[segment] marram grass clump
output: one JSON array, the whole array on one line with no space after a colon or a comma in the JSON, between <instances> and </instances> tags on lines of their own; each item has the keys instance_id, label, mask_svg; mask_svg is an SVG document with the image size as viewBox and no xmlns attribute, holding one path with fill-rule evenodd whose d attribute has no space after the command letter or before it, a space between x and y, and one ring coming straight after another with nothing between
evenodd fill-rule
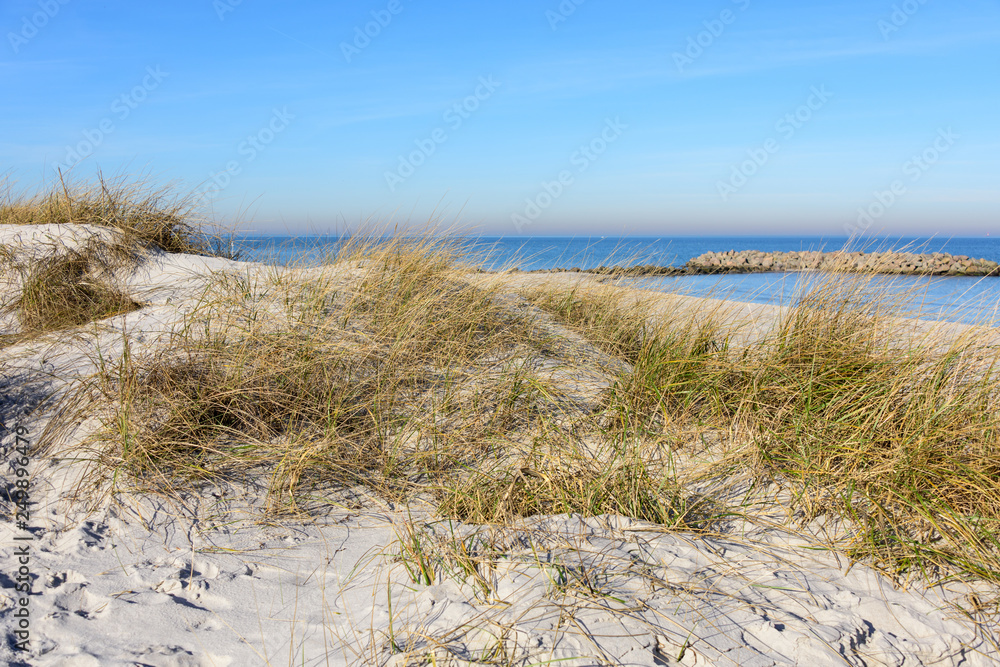
<instances>
[{"instance_id":1,"label":"marram grass clump","mask_svg":"<svg viewBox=\"0 0 1000 667\"><path fill-rule=\"evenodd\" d=\"M631 365L633 371L621 375L607 398L605 418L613 431L652 434L671 424L679 424L712 416L721 417L731 415L732 407L725 394L728 376L731 372L729 332L713 312L701 313L664 312L654 310L650 299L638 298L615 287L607 286L580 291L556 292L534 289L525 292L527 298L562 321L578 329L599 348Z\"/></svg>"},{"instance_id":2,"label":"marram grass clump","mask_svg":"<svg viewBox=\"0 0 1000 667\"><path fill-rule=\"evenodd\" d=\"M774 483L788 492L791 517L807 522L820 514L834 515L840 549L896 572L964 573L1000 582L1000 464L997 350L974 331L931 338L919 333L876 279L836 275L816 282L770 326L749 339L716 310L657 308L655 296L607 286L591 289L528 288L515 309L503 277L471 273L459 254L435 241L381 240L349 243L325 266L304 271L275 268L218 276L165 347L154 353L108 361L82 394L97 398L88 409L104 415L105 430L93 440L114 480L170 493L209 479L264 478L271 511L297 510L326 491L362 486L389 499L432 499L442 514L474 522L510 524L523 517L546 513L622 514L676 529L701 529L748 508L729 508L687 490L668 459L687 454L684 434L706 427L722 433L726 469L704 471L698 481L736 475L756 488ZM568 331L616 360L610 383L587 409L575 412L535 370L549 366L573 376Z\"/></svg>"},{"instance_id":3,"label":"marram grass clump","mask_svg":"<svg viewBox=\"0 0 1000 667\"><path fill-rule=\"evenodd\" d=\"M68 240L56 232L41 235L51 237L39 247L19 244L0 246L0 270L7 286L14 286L17 294L0 303L0 313L16 313L19 327L12 333L0 334L0 343L9 344L49 331L77 326L134 310L141 305L127 295L116 281L118 270L135 268L151 250L237 258L230 238L208 232L198 218L195 196L178 194L173 186L153 187L139 177L105 178L100 172L93 183L74 184L62 177L52 189L33 195L15 192L12 184L5 180L0 185L0 225L85 225L112 230L112 234L93 235L80 245L72 233Z\"/></svg>"},{"instance_id":4,"label":"marram grass clump","mask_svg":"<svg viewBox=\"0 0 1000 667\"><path fill-rule=\"evenodd\" d=\"M125 175L108 178L99 172L93 182L73 183L63 177L49 189L35 194L15 193L13 185L7 181L0 182L0 224L25 225L58 224L92 225L111 228L120 233L119 243L128 248L152 249L156 248L167 252L234 257L233 247L223 236L207 232L198 215L199 204L194 193L181 195L173 186L154 186L135 176Z\"/></svg>"},{"instance_id":5,"label":"marram grass clump","mask_svg":"<svg viewBox=\"0 0 1000 667\"><path fill-rule=\"evenodd\" d=\"M877 284L858 291L857 279L839 278L817 288L783 320L758 361L736 374L741 402L737 417L758 461L810 486L821 486L834 494L844 515L866 527L849 551L898 567L960 566L981 575L1000 580L1000 383L998 379L998 348L982 341L987 332L971 330L944 338L905 333L894 316L872 303Z\"/></svg>"},{"instance_id":6,"label":"marram grass clump","mask_svg":"<svg viewBox=\"0 0 1000 667\"><path fill-rule=\"evenodd\" d=\"M41 333L74 327L138 309L140 305L114 284L112 266L98 247L91 245L79 250L72 250L33 261L26 265L6 262L6 269L22 272L20 294L2 307L4 311L15 313L20 323L20 334L11 338L30 337Z\"/></svg>"},{"instance_id":7,"label":"marram grass clump","mask_svg":"<svg viewBox=\"0 0 1000 667\"><path fill-rule=\"evenodd\" d=\"M1000 582L1000 356L992 328L929 335L913 329L913 321L900 318L902 298L879 279L837 274L815 282L778 320L770 333L740 346L731 345L730 333L707 316L683 316L650 308L651 299L638 299L627 290L579 291L561 294L529 293L532 300L610 352L630 362L634 369L621 377L606 402L615 431L649 434L679 421L723 428L752 475L764 480L778 479L804 501L799 515L809 520L818 512L831 512L848 521L857 531L845 542L848 553L898 571L915 569L928 574L959 571ZM805 498L824 498L806 510Z\"/></svg>"},{"instance_id":8,"label":"marram grass clump","mask_svg":"<svg viewBox=\"0 0 1000 667\"><path fill-rule=\"evenodd\" d=\"M616 457L611 462L580 458L574 461L569 456L555 460L549 457L534 461L523 461L527 465L501 467L494 471L479 471L466 481L448 489L438 511L477 524L510 524L519 518L550 514L578 513L587 516L610 514L626 516L672 528L693 528L705 517L707 504L686 499L682 488L668 475L654 473L639 457Z\"/></svg>"},{"instance_id":9,"label":"marram grass clump","mask_svg":"<svg viewBox=\"0 0 1000 667\"><path fill-rule=\"evenodd\" d=\"M501 380L476 384L473 379L501 353L532 339L527 323L497 306L495 288L475 286L458 278L446 249L402 241L347 247L332 265L294 277L276 268L266 277L219 276L166 348L141 358L128 355L104 368L92 384L108 409L106 437L116 444L102 455L107 465L144 484L166 489L192 479L229 478L254 470L269 475L270 505L274 510L295 508L299 494L317 486L347 487L363 484L393 498L438 485L451 473L475 464L507 426L503 412L483 408Z\"/></svg>"}]
</instances>

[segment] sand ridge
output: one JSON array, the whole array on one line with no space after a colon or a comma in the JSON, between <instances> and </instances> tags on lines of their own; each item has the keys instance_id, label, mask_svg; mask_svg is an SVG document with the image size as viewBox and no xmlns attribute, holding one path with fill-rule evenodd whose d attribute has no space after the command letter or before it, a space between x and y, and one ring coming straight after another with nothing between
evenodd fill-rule
<instances>
[{"instance_id":1,"label":"sand ridge","mask_svg":"<svg viewBox=\"0 0 1000 667\"><path fill-rule=\"evenodd\" d=\"M907 587L822 545L822 523L795 532L766 519L734 521L713 534L666 532L654 525L612 515L535 517L513 527L482 527L443 519L428 505L396 506L359 489L342 490L336 502L308 520L260 520L261 490L251 484L208 487L174 501L143 494L122 494L85 508L76 503L81 464L74 449L97 425L84 421L66 434L58 451L32 458L32 547L31 652L16 653L10 640L0 647L0 659L11 665L150 665L159 666L487 664L650 665L991 665L1000 662L994 618L978 625L960 612L979 589L974 583L927 586L915 580ZM113 355L125 338L151 351L193 306L215 272L264 276L273 269L247 263L155 253L120 281L147 307L70 334L50 334L0 350L0 418L8 427L23 426L34 438L57 418L56 399L93 370L94 348ZM615 363L567 335L583 370L562 366L535 369L571 399L566 409L586 410L607 386ZM480 565L474 578L439 567L430 581L415 581L400 553L415 535L432 555L468 545ZM0 558L5 573L14 571L17 530L9 490L2 503ZM6 573L0 580L0 626L9 638L17 626L15 580ZM48 229L30 242L39 253L65 230ZM759 331L774 312L755 305L750 321ZM1 432L5 448L14 444L11 430ZM672 299L695 309L704 302ZM746 304L730 304L733 313L745 312Z\"/></svg>"}]
</instances>

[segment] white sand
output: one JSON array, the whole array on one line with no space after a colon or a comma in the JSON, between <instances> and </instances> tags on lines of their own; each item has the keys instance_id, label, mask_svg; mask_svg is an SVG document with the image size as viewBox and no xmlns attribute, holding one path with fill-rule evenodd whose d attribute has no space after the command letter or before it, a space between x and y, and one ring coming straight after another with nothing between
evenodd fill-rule
<instances>
[{"instance_id":1,"label":"white sand","mask_svg":"<svg viewBox=\"0 0 1000 667\"><path fill-rule=\"evenodd\" d=\"M905 590L868 567L821 548L817 538L772 527L765 521L731 524L728 533L710 536L658 532L655 526L617 517L554 516L527 521L516 529L493 530L443 521L429 507L391 507L355 489L362 501L328 511L311 522L258 523L261 489L221 489L190 497L174 508L156 497L125 497L84 510L72 495L83 465L66 460L92 424L83 423L56 459L34 457L29 467L32 476L30 653L15 652L17 547L14 508L5 495L0 533L0 627L8 639L0 648L0 664L79 667L123 665L182 666L425 664L513 664L620 665L1000 665L995 617L976 627L955 605L970 607L971 584L930 587L915 581ZM10 428L23 425L35 439L53 417L48 396L93 371L94 349L113 354L123 336L149 350L194 302L210 270L265 271L252 265L159 254L125 280L128 290L148 307L90 328L0 349L0 419ZM397 557L398 539L412 525L443 545L478 533L492 545L492 567L480 567L484 587L455 573L437 573L432 584L414 583ZM39 228L0 228L2 244L20 238L28 251L42 252L72 230L46 229L50 241L29 238ZM13 433L0 430L3 446L13 446Z\"/></svg>"}]
</instances>

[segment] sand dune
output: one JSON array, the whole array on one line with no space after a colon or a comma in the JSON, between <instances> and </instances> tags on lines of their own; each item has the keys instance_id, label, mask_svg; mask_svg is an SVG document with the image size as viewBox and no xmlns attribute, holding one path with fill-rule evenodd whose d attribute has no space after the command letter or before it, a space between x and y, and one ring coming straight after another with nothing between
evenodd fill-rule
<instances>
[{"instance_id":1,"label":"sand dune","mask_svg":"<svg viewBox=\"0 0 1000 667\"><path fill-rule=\"evenodd\" d=\"M58 441L59 449L30 456L32 516L28 532L16 526L10 474L0 527L0 625L8 639L0 648L0 661L12 665L204 667L256 665L555 664L578 665L994 665L1000 663L996 618L962 614L990 589L974 582L930 586L915 577L904 585L862 563L853 563L825 542L822 519L792 531L770 507L706 533L669 532L656 525L616 516L543 515L506 527L476 526L441 518L428 503L398 506L359 488L331 492L333 501L307 519L263 518L263 490L251 482L209 485L175 499L132 492L100 497L79 486L90 463L77 460L97 420L82 419ZM18 426L34 441L60 416L58 399L95 370L95 349L114 356L128 339L135 354L156 350L195 305L214 272L266 276L272 268L224 260L152 253L136 268L121 271L117 278L142 309L70 331L55 332L0 348L0 417L4 447L13 448ZM577 351L578 369L538 369L583 412L608 385L611 372L596 351ZM48 227L0 229L0 242L22 255L53 253L99 230ZM14 651L20 621L16 574L22 546L29 545L32 582L29 652ZM404 552L415 536L437 567L416 582ZM476 575L447 565L458 544L474 551ZM777 313L755 305L743 323L758 336ZM9 300L18 288L18 277L9 273L0 300ZM704 301L672 299L672 307L702 308ZM730 304L733 314L748 312L745 304Z\"/></svg>"}]
</instances>

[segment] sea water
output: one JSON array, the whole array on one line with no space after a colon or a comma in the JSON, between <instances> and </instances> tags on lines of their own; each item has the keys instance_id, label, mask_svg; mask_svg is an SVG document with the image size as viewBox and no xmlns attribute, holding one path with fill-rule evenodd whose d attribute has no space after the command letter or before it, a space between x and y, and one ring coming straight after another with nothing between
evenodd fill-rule
<instances>
[{"instance_id":1,"label":"sea water","mask_svg":"<svg viewBox=\"0 0 1000 667\"><path fill-rule=\"evenodd\" d=\"M793 236L557 237L499 237L479 236L447 239L461 248L468 262L493 270L512 268L526 270L651 265L679 267L693 257L709 252L756 250L768 252L814 250L829 252L846 248L848 237ZM993 322L1000 302L1000 278L892 276L875 280L880 292L906 294L903 307L919 317L975 323ZM641 288L755 303L792 305L816 276L810 273L762 273L754 274L700 275L640 279L633 282ZM257 236L239 238L235 243L246 259L280 264L315 263L335 254L345 239L331 236ZM899 250L910 252L939 252L1000 261L1000 238L950 238L884 237L847 248L872 251Z\"/></svg>"}]
</instances>

